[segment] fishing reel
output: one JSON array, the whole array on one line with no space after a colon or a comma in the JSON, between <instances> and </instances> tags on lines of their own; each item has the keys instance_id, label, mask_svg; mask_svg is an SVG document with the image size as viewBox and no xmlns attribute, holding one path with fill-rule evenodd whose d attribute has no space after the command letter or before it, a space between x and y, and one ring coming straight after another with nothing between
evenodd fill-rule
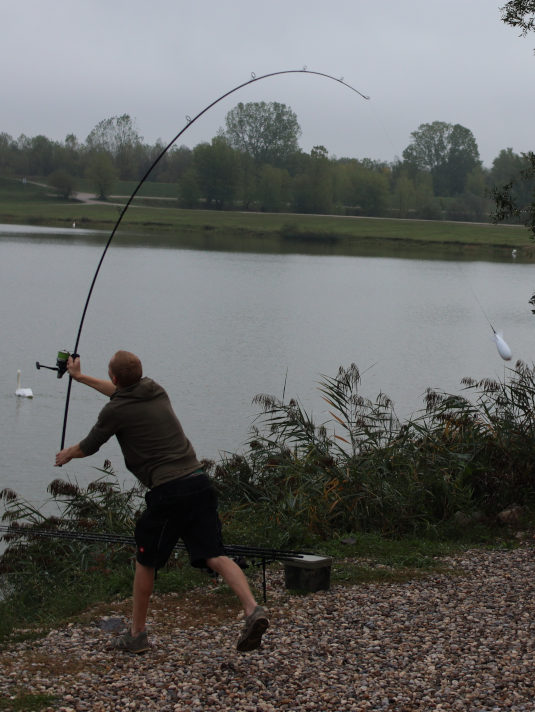
<instances>
[{"instance_id":1,"label":"fishing reel","mask_svg":"<svg viewBox=\"0 0 535 712\"><path fill-rule=\"evenodd\" d=\"M68 360L71 355L67 350L61 350L57 352L56 366L48 366L41 364L37 360L36 367L38 370L42 368L55 371L57 372L57 378L60 379L64 375L67 370L67 364ZM72 354L73 359L79 356L77 354Z\"/></svg>"}]
</instances>

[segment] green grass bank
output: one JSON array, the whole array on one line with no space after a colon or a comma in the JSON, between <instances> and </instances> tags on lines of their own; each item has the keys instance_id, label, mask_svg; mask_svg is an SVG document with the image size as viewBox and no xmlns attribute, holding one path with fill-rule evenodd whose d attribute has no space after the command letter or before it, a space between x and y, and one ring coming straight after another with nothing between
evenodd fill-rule
<instances>
[{"instance_id":1,"label":"green grass bank","mask_svg":"<svg viewBox=\"0 0 535 712\"><path fill-rule=\"evenodd\" d=\"M292 214L180 209L161 186L150 196L152 184L144 184L142 197L135 200L121 222L121 233L143 234L148 241L162 235L167 240L188 240L201 247L207 240L216 247L219 240L224 248L230 237L242 241L234 249L268 246L272 249L292 247L312 251L315 247L350 252L355 249L370 250L386 247L402 252L418 250L447 248L471 253L482 248L506 251L516 248L528 259L535 248L528 231L520 226L454 222ZM128 194L117 196L104 203L59 199L46 187L5 178L0 180L0 223L71 227L73 222L80 228L110 231L118 218ZM118 186L124 190L130 188L130 184Z\"/></svg>"}]
</instances>

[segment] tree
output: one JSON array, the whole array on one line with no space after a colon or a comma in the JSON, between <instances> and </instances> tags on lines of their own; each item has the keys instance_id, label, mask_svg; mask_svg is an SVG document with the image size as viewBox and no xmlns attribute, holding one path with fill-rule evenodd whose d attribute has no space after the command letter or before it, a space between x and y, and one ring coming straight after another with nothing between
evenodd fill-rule
<instances>
[{"instance_id":1,"label":"tree","mask_svg":"<svg viewBox=\"0 0 535 712\"><path fill-rule=\"evenodd\" d=\"M348 161L344 160L336 169L338 199L342 204L347 212L354 214L361 214L377 216L383 214L387 205L389 190L389 168L383 164L365 159L361 161L354 159Z\"/></svg>"},{"instance_id":2,"label":"tree","mask_svg":"<svg viewBox=\"0 0 535 712\"><path fill-rule=\"evenodd\" d=\"M283 169L266 164L261 167L258 185L258 197L262 211L273 212L277 212L285 208L289 200L289 186L290 180L288 172Z\"/></svg>"},{"instance_id":3,"label":"tree","mask_svg":"<svg viewBox=\"0 0 535 712\"><path fill-rule=\"evenodd\" d=\"M99 151L93 153L89 160L86 174L88 178L92 183L96 193L100 199L105 200L109 195L116 179L116 174L112 159L108 153L103 151Z\"/></svg>"},{"instance_id":4,"label":"tree","mask_svg":"<svg viewBox=\"0 0 535 712\"><path fill-rule=\"evenodd\" d=\"M471 131L459 124L455 124L452 129L449 136L449 147L446 166L446 183L448 187L449 194L454 195L462 194L465 190L468 177L473 171L481 165L477 143Z\"/></svg>"},{"instance_id":5,"label":"tree","mask_svg":"<svg viewBox=\"0 0 535 712\"><path fill-rule=\"evenodd\" d=\"M442 218L442 209L440 201L434 196L431 173L425 172L417 175L414 181L415 188L414 197L414 204L415 212L414 216L421 219L434 220L438 220Z\"/></svg>"},{"instance_id":6,"label":"tree","mask_svg":"<svg viewBox=\"0 0 535 712\"><path fill-rule=\"evenodd\" d=\"M28 155L29 165L29 171L31 175L42 176L46 176L50 174L54 167L54 162L55 144L46 137L42 135L38 135L29 140L29 151Z\"/></svg>"},{"instance_id":7,"label":"tree","mask_svg":"<svg viewBox=\"0 0 535 712\"><path fill-rule=\"evenodd\" d=\"M531 230L532 236L535 236L535 152L522 153L523 165L520 174L501 187L495 187L492 193L496 208L492 216L494 221L498 222L512 218L518 220Z\"/></svg>"},{"instance_id":8,"label":"tree","mask_svg":"<svg viewBox=\"0 0 535 712\"><path fill-rule=\"evenodd\" d=\"M297 212L323 214L331 212L333 203L334 185L332 167L328 158L327 149L323 146L314 146L307 161L305 171L295 176L293 188L294 192L294 205Z\"/></svg>"},{"instance_id":9,"label":"tree","mask_svg":"<svg viewBox=\"0 0 535 712\"><path fill-rule=\"evenodd\" d=\"M535 153L529 152L522 155L526 163L525 169L521 173L520 179L513 179L500 188L495 188L493 194L496 208L493 218L495 222L501 221L514 216L520 218L535 238ZM511 0L501 9L503 22L514 27L520 27L524 36L530 31L535 30L535 0ZM522 190L529 192L530 198L521 204L514 192L516 188L517 193ZM533 293L529 301L531 305L535 307L535 293ZM531 310L535 313L535 309Z\"/></svg>"},{"instance_id":10,"label":"tree","mask_svg":"<svg viewBox=\"0 0 535 712\"><path fill-rule=\"evenodd\" d=\"M535 0L509 0L501 9L503 22L511 26L521 28L523 36L535 29Z\"/></svg>"},{"instance_id":11,"label":"tree","mask_svg":"<svg viewBox=\"0 0 535 712\"><path fill-rule=\"evenodd\" d=\"M17 151L17 146L13 139L9 134L2 132L0 135L0 172L4 175L11 173L14 169L16 163L14 159Z\"/></svg>"},{"instance_id":12,"label":"tree","mask_svg":"<svg viewBox=\"0 0 535 712\"><path fill-rule=\"evenodd\" d=\"M250 154L242 152L236 152L239 167L238 170L237 192L238 198L242 202L243 209L249 210L252 204L257 200L258 196L259 182L262 171L266 164L258 164Z\"/></svg>"},{"instance_id":13,"label":"tree","mask_svg":"<svg viewBox=\"0 0 535 712\"><path fill-rule=\"evenodd\" d=\"M523 167L523 161L520 155L515 153L511 147L506 149L502 149L498 155L493 161L492 167L489 176L491 183L496 186L505 184L514 179L518 178Z\"/></svg>"},{"instance_id":14,"label":"tree","mask_svg":"<svg viewBox=\"0 0 535 712\"><path fill-rule=\"evenodd\" d=\"M112 156L121 179L132 179L137 177L136 167L138 150L142 145L142 138L138 133L133 121L127 113L120 116L116 116L101 121L95 126L87 137L86 144L89 152L107 152Z\"/></svg>"},{"instance_id":15,"label":"tree","mask_svg":"<svg viewBox=\"0 0 535 712\"><path fill-rule=\"evenodd\" d=\"M417 130L411 133L413 140L411 144L403 151L403 157L406 162L411 165L422 171L428 170L432 172L444 162L447 150L446 145L447 141L446 137L449 125L444 122L435 121L431 124L421 124Z\"/></svg>"},{"instance_id":16,"label":"tree","mask_svg":"<svg viewBox=\"0 0 535 712\"><path fill-rule=\"evenodd\" d=\"M503 209L509 203L511 207L509 215L504 214L504 218L519 218L522 223L522 214L529 210L529 205L532 198L535 185L533 178L530 174L530 167L529 154L518 155L511 148L501 150L498 156L494 159L492 168L489 175L489 181L492 194L499 198Z\"/></svg>"},{"instance_id":17,"label":"tree","mask_svg":"<svg viewBox=\"0 0 535 712\"><path fill-rule=\"evenodd\" d=\"M514 177L501 187L495 187L492 194L496 207L493 217L495 223L512 217L520 218L535 238L535 152L522 153L523 165L520 176ZM503 22L513 27L520 27L524 36L530 31L535 30L535 0L510 0L501 9ZM532 303L535 303L535 293L532 297Z\"/></svg>"},{"instance_id":18,"label":"tree","mask_svg":"<svg viewBox=\"0 0 535 712\"><path fill-rule=\"evenodd\" d=\"M230 146L237 150L250 154L256 161L276 165L283 165L290 155L298 150L298 138L301 133L296 114L287 105L274 102L269 103L261 102L251 102L246 104L240 103L225 116L226 130L224 134Z\"/></svg>"},{"instance_id":19,"label":"tree","mask_svg":"<svg viewBox=\"0 0 535 712\"><path fill-rule=\"evenodd\" d=\"M166 182L179 182L191 167L193 160L193 152L189 147L182 145L178 147L172 147L163 157L151 174L151 179ZM148 153L151 164L164 147L161 142L157 142L156 146Z\"/></svg>"},{"instance_id":20,"label":"tree","mask_svg":"<svg viewBox=\"0 0 535 712\"><path fill-rule=\"evenodd\" d=\"M87 146L90 151L106 151L115 157L124 146L130 146L141 142L142 138L138 134L133 122L129 115L123 114L122 116L109 118L101 121L95 126L87 137L86 142Z\"/></svg>"},{"instance_id":21,"label":"tree","mask_svg":"<svg viewBox=\"0 0 535 712\"><path fill-rule=\"evenodd\" d=\"M398 211L398 216L401 218L407 218L409 215L411 210L414 210L415 200L415 188L413 180L404 172L401 172L398 176L395 184L394 193L394 204Z\"/></svg>"},{"instance_id":22,"label":"tree","mask_svg":"<svg viewBox=\"0 0 535 712\"><path fill-rule=\"evenodd\" d=\"M211 144L203 143L196 146L193 152L193 160L196 172L198 184L202 194L208 206L213 202L218 210L231 203L235 198L239 167L237 155L224 138L220 136L213 139Z\"/></svg>"},{"instance_id":23,"label":"tree","mask_svg":"<svg viewBox=\"0 0 535 712\"><path fill-rule=\"evenodd\" d=\"M67 135L63 144L59 144L57 148L57 154L56 169L63 169L72 176L79 176L83 175L84 169L84 155L83 148L79 143L76 136L72 133Z\"/></svg>"},{"instance_id":24,"label":"tree","mask_svg":"<svg viewBox=\"0 0 535 712\"><path fill-rule=\"evenodd\" d=\"M65 169L58 169L48 176L48 184L55 189L62 198L69 199L74 191L75 186L73 177Z\"/></svg>"},{"instance_id":25,"label":"tree","mask_svg":"<svg viewBox=\"0 0 535 712\"><path fill-rule=\"evenodd\" d=\"M464 192L467 175L481 163L477 144L471 131L459 124L454 125L439 121L428 124L422 124L416 131L412 132L412 142L403 152L403 157L406 163L416 171L430 171L432 178L435 195L455 195Z\"/></svg>"},{"instance_id":26,"label":"tree","mask_svg":"<svg viewBox=\"0 0 535 712\"><path fill-rule=\"evenodd\" d=\"M488 194L486 186L486 182L488 178L488 170L480 166L473 170L467 175L466 184L466 191L475 196L482 198Z\"/></svg>"},{"instance_id":27,"label":"tree","mask_svg":"<svg viewBox=\"0 0 535 712\"><path fill-rule=\"evenodd\" d=\"M197 208L201 197L196 172L193 167L187 170L181 177L178 184L178 201L180 206L186 208Z\"/></svg>"}]
</instances>

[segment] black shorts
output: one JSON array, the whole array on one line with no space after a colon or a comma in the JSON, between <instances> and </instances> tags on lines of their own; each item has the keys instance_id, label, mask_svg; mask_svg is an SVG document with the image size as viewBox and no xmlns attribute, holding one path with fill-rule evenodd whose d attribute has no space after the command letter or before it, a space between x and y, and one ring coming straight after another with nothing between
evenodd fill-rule
<instances>
[{"instance_id":1,"label":"black shorts","mask_svg":"<svg viewBox=\"0 0 535 712\"><path fill-rule=\"evenodd\" d=\"M159 569L167 562L178 540L182 539L187 549L192 566L201 568L206 566L206 559L224 555L220 521L217 510L217 495L208 476L203 473L179 478L148 491L145 496L147 507L137 522L135 530L135 537L137 548L137 561L144 566Z\"/></svg>"}]
</instances>

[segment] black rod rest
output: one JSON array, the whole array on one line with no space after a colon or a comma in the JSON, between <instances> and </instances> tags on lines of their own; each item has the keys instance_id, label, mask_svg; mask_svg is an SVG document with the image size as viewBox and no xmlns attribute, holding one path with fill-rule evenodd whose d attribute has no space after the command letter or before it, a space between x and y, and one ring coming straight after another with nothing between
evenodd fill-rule
<instances>
[{"instance_id":1,"label":"black rod rest","mask_svg":"<svg viewBox=\"0 0 535 712\"><path fill-rule=\"evenodd\" d=\"M0 525L0 531L5 535L18 536L66 539L93 542L116 543L135 547L135 541L134 536L109 533L89 532L55 529L35 529L30 527L18 526ZM254 566L262 565L262 587L264 604L267 599L266 570L266 564L276 561L289 561L307 556L311 552L301 552L258 547L243 545L224 545L225 553L236 561L241 568L247 568L246 559L250 560ZM174 550L187 550L183 542L179 542L175 545Z\"/></svg>"}]
</instances>

